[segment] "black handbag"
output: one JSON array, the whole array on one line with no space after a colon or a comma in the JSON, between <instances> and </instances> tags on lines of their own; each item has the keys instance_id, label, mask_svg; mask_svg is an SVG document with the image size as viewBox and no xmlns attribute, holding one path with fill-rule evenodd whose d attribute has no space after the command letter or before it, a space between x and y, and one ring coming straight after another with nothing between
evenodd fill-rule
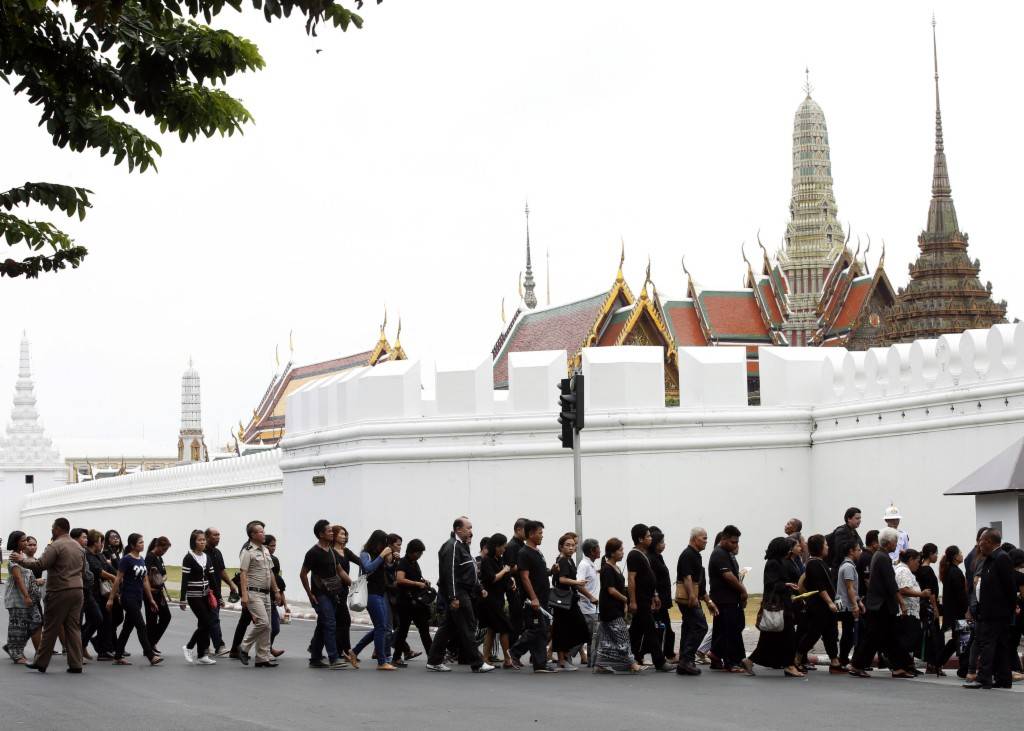
<instances>
[{"instance_id":1,"label":"black handbag","mask_svg":"<svg viewBox=\"0 0 1024 731\"><path fill-rule=\"evenodd\" d=\"M410 592L409 599L412 604L423 607L428 607L434 604L437 598L437 591L433 588L428 586L415 592Z\"/></svg>"},{"instance_id":2,"label":"black handbag","mask_svg":"<svg viewBox=\"0 0 1024 731\"><path fill-rule=\"evenodd\" d=\"M572 589L559 586L550 590L549 594L548 603L549 609L570 609L572 605Z\"/></svg>"}]
</instances>

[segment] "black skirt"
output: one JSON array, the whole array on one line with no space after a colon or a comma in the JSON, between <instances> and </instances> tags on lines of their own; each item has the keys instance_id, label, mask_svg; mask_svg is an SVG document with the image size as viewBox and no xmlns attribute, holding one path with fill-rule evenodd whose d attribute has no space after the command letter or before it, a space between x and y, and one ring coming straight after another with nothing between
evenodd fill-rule
<instances>
[{"instance_id":1,"label":"black skirt","mask_svg":"<svg viewBox=\"0 0 1024 731\"><path fill-rule=\"evenodd\" d=\"M553 609L552 638L552 650L565 652L582 644L589 643L590 639L590 632L585 619L577 603L574 601L570 609Z\"/></svg>"},{"instance_id":2,"label":"black skirt","mask_svg":"<svg viewBox=\"0 0 1024 731\"><path fill-rule=\"evenodd\" d=\"M797 646L797 638L793 613L787 609L784 613L784 629L780 632L760 632L755 650L751 654L749 658L753 663L765 667L779 669L788 667L794 664Z\"/></svg>"},{"instance_id":3,"label":"black skirt","mask_svg":"<svg viewBox=\"0 0 1024 731\"><path fill-rule=\"evenodd\" d=\"M510 622L504 610L504 595L498 595L497 600L492 600L490 593L487 598L480 601L478 605L478 621L481 626L492 630L498 634L511 634L513 630Z\"/></svg>"}]
</instances>

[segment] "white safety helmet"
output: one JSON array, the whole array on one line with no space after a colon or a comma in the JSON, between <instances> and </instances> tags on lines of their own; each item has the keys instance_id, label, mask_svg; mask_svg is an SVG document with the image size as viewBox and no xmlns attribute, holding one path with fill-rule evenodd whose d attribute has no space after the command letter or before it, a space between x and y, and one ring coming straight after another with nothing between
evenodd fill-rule
<instances>
[{"instance_id":1,"label":"white safety helmet","mask_svg":"<svg viewBox=\"0 0 1024 731\"><path fill-rule=\"evenodd\" d=\"M894 503L891 503L889 507L885 511L883 516L884 520L902 519L899 509Z\"/></svg>"}]
</instances>

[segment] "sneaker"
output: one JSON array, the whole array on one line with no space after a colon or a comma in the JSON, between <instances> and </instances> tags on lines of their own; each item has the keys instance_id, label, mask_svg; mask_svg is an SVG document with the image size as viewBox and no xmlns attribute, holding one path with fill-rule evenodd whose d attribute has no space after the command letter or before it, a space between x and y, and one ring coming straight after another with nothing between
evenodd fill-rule
<instances>
[{"instance_id":1,"label":"sneaker","mask_svg":"<svg viewBox=\"0 0 1024 731\"><path fill-rule=\"evenodd\" d=\"M666 662L659 666L655 666L655 671L657 672L666 673L674 671L676 668L676 666Z\"/></svg>"},{"instance_id":2,"label":"sneaker","mask_svg":"<svg viewBox=\"0 0 1024 731\"><path fill-rule=\"evenodd\" d=\"M566 662L566 664L562 666L559 666L559 672L574 672L578 670L577 666L570 662Z\"/></svg>"},{"instance_id":3,"label":"sneaker","mask_svg":"<svg viewBox=\"0 0 1024 731\"><path fill-rule=\"evenodd\" d=\"M539 667L535 667L533 670L534 673L557 673L559 670L558 666L552 663L547 663L546 665Z\"/></svg>"},{"instance_id":4,"label":"sneaker","mask_svg":"<svg viewBox=\"0 0 1024 731\"><path fill-rule=\"evenodd\" d=\"M314 669L325 669L331 667L321 659L313 659L308 662L308 667Z\"/></svg>"},{"instance_id":5,"label":"sneaker","mask_svg":"<svg viewBox=\"0 0 1024 731\"><path fill-rule=\"evenodd\" d=\"M349 663L345 660L339 658L330 662L329 668L333 670L343 669L349 667ZM311 666L313 666L312 663L311 661Z\"/></svg>"},{"instance_id":6,"label":"sneaker","mask_svg":"<svg viewBox=\"0 0 1024 731\"><path fill-rule=\"evenodd\" d=\"M250 657L248 653L239 649L238 655L238 659L243 665L248 666L250 661Z\"/></svg>"},{"instance_id":7,"label":"sneaker","mask_svg":"<svg viewBox=\"0 0 1024 731\"><path fill-rule=\"evenodd\" d=\"M472 672L477 673L485 673L493 671L496 667L486 662L481 665L482 666L472 668Z\"/></svg>"},{"instance_id":8,"label":"sneaker","mask_svg":"<svg viewBox=\"0 0 1024 731\"><path fill-rule=\"evenodd\" d=\"M188 648L187 646L183 646L182 649L184 657L187 663L192 664L196 661L196 652L195 648Z\"/></svg>"},{"instance_id":9,"label":"sneaker","mask_svg":"<svg viewBox=\"0 0 1024 731\"><path fill-rule=\"evenodd\" d=\"M443 663L437 664L432 664L428 663L424 666L428 671L439 672L444 673L451 672L451 668Z\"/></svg>"},{"instance_id":10,"label":"sneaker","mask_svg":"<svg viewBox=\"0 0 1024 731\"><path fill-rule=\"evenodd\" d=\"M200 658L195 662L199 665L212 665L216 664L216 660L212 658L207 655Z\"/></svg>"}]
</instances>

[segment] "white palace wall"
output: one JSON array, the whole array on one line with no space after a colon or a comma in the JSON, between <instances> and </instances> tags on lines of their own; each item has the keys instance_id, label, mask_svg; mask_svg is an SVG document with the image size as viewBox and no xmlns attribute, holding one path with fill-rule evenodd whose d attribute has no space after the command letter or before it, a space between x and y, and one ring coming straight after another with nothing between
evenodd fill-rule
<instances>
[{"instance_id":1,"label":"white palace wall","mask_svg":"<svg viewBox=\"0 0 1024 731\"><path fill-rule=\"evenodd\" d=\"M858 353L832 348L761 348L761 406L744 406L746 368L722 349L685 348L680 351L681 407L665 407L661 350L635 347L588 349L582 364L587 378L586 426L582 434L584 533L625 538L633 522L656 523L668 533L668 553L673 556L685 545L691 525L705 525L711 533L732 522L743 530L739 563L756 567L749 583L759 589L763 549L790 516L804 519L806 533L831 531L851 504L864 509L863 531L882 526L881 511L895 500L914 543L969 543L976 525L973 498L942 496L943 491L1024 434L1024 326L1002 325L990 330ZM459 513L472 517L477 538L498 531L508 534L516 516L537 517L547 524L546 551L553 555L557 536L573 526L572 460L556 439L556 383L564 374L565 352L512 353L508 392L494 392L489 361L438 364L435 383L422 384L418 361L387 363L319 381L296 391L287 403L288 434L277 452L59 488L27 497L22 522L39 534L57 514L67 514L73 524L166 534L182 548L190 528L218 525L230 552L242 540L245 521L260 517L278 537L285 572L294 577L317 519L323 517L345 524L355 549L375 527L423 539L432 555Z\"/></svg>"}]
</instances>

